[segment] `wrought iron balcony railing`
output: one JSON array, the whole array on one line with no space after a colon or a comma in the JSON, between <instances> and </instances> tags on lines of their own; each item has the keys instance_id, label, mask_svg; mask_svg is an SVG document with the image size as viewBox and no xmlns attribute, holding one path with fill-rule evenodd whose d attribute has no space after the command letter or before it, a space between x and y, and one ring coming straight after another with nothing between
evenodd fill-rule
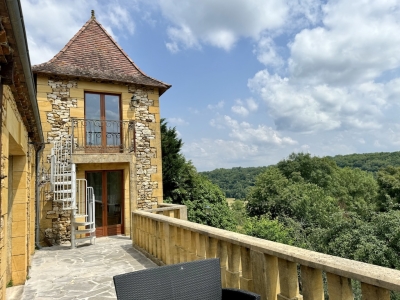
<instances>
[{"instance_id":1,"label":"wrought iron balcony railing","mask_svg":"<svg viewBox=\"0 0 400 300\"><path fill-rule=\"evenodd\" d=\"M135 151L135 125L133 120L101 120L79 119L73 118L72 123L73 153L130 153Z\"/></svg>"}]
</instances>

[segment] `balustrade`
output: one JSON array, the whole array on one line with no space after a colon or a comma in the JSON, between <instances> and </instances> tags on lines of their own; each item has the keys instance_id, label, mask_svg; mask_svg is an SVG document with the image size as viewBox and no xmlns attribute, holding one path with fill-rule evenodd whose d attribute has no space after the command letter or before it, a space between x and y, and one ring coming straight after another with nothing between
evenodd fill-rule
<instances>
[{"instance_id":1,"label":"balustrade","mask_svg":"<svg viewBox=\"0 0 400 300\"><path fill-rule=\"evenodd\" d=\"M262 299L291 300L324 300L323 276L326 275L327 291L330 300L345 300L354 299L350 280L361 281L362 300L390 300L390 291L400 291L400 271L323 254L291 246L260 239L183 220L177 219L179 208L175 208L175 212L171 213L174 205L167 205L162 208L145 211L132 211L133 246L160 265L218 257L220 258L222 283L223 287L239 288L249 290L260 294Z\"/></svg>"},{"instance_id":2,"label":"balustrade","mask_svg":"<svg viewBox=\"0 0 400 300\"><path fill-rule=\"evenodd\" d=\"M72 121L73 152L76 153L127 153L135 151L135 123L131 120L99 120L81 119L73 118Z\"/></svg>"}]
</instances>

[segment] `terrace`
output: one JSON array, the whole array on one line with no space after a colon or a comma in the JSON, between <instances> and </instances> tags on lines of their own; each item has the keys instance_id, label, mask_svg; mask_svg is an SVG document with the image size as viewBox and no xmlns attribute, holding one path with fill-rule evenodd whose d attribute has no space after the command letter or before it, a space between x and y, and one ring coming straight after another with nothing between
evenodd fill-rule
<instances>
[{"instance_id":1,"label":"terrace","mask_svg":"<svg viewBox=\"0 0 400 300\"><path fill-rule=\"evenodd\" d=\"M292 300L299 299L321 300L328 294L330 300L354 299L352 285L359 283L363 300L389 300L391 291L400 291L400 271L323 254L190 222L186 220L186 207L181 205L162 204L157 209L132 211L132 241L125 237L99 238L97 245L62 251L58 248L46 248L39 251L34 256L32 269L30 273L31 278L26 284L23 299L35 299L35 297L55 297L59 299L70 299L83 296L88 299L113 299L115 295L112 280L112 276L138 269L208 258L220 257L221 261L221 273L223 286L249 290L262 295L262 299Z\"/></svg>"}]
</instances>

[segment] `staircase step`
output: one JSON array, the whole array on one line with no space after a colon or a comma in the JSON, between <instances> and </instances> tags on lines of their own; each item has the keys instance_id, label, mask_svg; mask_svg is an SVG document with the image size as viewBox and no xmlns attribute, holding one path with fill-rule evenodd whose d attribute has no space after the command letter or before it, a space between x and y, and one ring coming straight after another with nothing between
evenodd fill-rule
<instances>
[{"instance_id":1,"label":"staircase step","mask_svg":"<svg viewBox=\"0 0 400 300\"><path fill-rule=\"evenodd\" d=\"M85 237L75 238L75 242L78 243L79 241L79 243L90 240L92 243L92 238L93 240L93 244L95 244L95 242L96 236L87 236L89 237Z\"/></svg>"},{"instance_id":2,"label":"staircase step","mask_svg":"<svg viewBox=\"0 0 400 300\"><path fill-rule=\"evenodd\" d=\"M93 222L73 222L73 225L76 226L83 226L92 225L95 223Z\"/></svg>"},{"instance_id":3,"label":"staircase step","mask_svg":"<svg viewBox=\"0 0 400 300\"><path fill-rule=\"evenodd\" d=\"M72 173L68 172L70 173L64 173L54 174L54 177L60 177L64 176L67 177L71 177L72 175Z\"/></svg>"},{"instance_id":4,"label":"staircase step","mask_svg":"<svg viewBox=\"0 0 400 300\"><path fill-rule=\"evenodd\" d=\"M63 181L57 182L57 181L53 183L56 185L71 185L72 183L72 181Z\"/></svg>"},{"instance_id":5,"label":"staircase step","mask_svg":"<svg viewBox=\"0 0 400 300\"><path fill-rule=\"evenodd\" d=\"M55 190L52 192L57 193L72 193L72 190L70 189L66 189L68 190Z\"/></svg>"},{"instance_id":6,"label":"staircase step","mask_svg":"<svg viewBox=\"0 0 400 300\"><path fill-rule=\"evenodd\" d=\"M79 213L75 214L75 218L87 217L89 215L85 214L77 214Z\"/></svg>"},{"instance_id":7,"label":"staircase step","mask_svg":"<svg viewBox=\"0 0 400 300\"><path fill-rule=\"evenodd\" d=\"M64 198L62 199L54 199L53 202L60 203L68 202L72 202L72 198Z\"/></svg>"},{"instance_id":8,"label":"staircase step","mask_svg":"<svg viewBox=\"0 0 400 300\"><path fill-rule=\"evenodd\" d=\"M91 228L89 229L75 230L75 234L79 234L92 233L96 231L96 230L95 228Z\"/></svg>"}]
</instances>

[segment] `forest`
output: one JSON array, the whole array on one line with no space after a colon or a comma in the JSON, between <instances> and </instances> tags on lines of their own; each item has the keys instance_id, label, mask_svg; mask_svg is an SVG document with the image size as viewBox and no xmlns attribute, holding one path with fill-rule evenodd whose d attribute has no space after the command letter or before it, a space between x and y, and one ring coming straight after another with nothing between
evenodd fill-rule
<instances>
[{"instance_id":1,"label":"forest","mask_svg":"<svg viewBox=\"0 0 400 300\"><path fill-rule=\"evenodd\" d=\"M400 270L400 170L397 155L381 154L382 168L375 168L380 160L378 153L373 158L374 163L368 163L367 154L330 157L318 157L303 153L293 153L287 158L272 166L257 168L233 168L230 173L223 169L218 169L207 174L197 172L191 162L186 160L180 152L182 141L177 138L175 128L168 128L164 120L162 131L163 168L164 199L169 202L186 204L188 208L188 219L192 221L265 239L283 243L324 253ZM229 207L226 201L224 191L216 184L212 182L213 178L212 173L218 184L223 181L219 176L230 175L231 180L224 181L225 187L232 187L235 179L238 183L241 200L237 200ZM400 299L400 295L392 293L392 299ZM354 168L356 161L365 163ZM211 208L211 213L206 213L205 207ZM383 161L390 161L394 166L388 164ZM164 159L164 153L170 157ZM363 168L372 168L368 172ZM338 161L345 167L340 167Z\"/></svg>"},{"instance_id":2,"label":"forest","mask_svg":"<svg viewBox=\"0 0 400 300\"><path fill-rule=\"evenodd\" d=\"M249 190L255 183L256 176L265 171L267 167L263 166L264 167L236 167L229 169L219 168L212 171L201 172L199 173L205 176L220 187L224 191L227 198L244 199L246 196ZM339 155L331 157L326 156L336 162L338 167L345 167L356 168L376 174L377 171L385 167L392 166L400 166L400 152L386 152L359 154Z\"/></svg>"}]
</instances>

